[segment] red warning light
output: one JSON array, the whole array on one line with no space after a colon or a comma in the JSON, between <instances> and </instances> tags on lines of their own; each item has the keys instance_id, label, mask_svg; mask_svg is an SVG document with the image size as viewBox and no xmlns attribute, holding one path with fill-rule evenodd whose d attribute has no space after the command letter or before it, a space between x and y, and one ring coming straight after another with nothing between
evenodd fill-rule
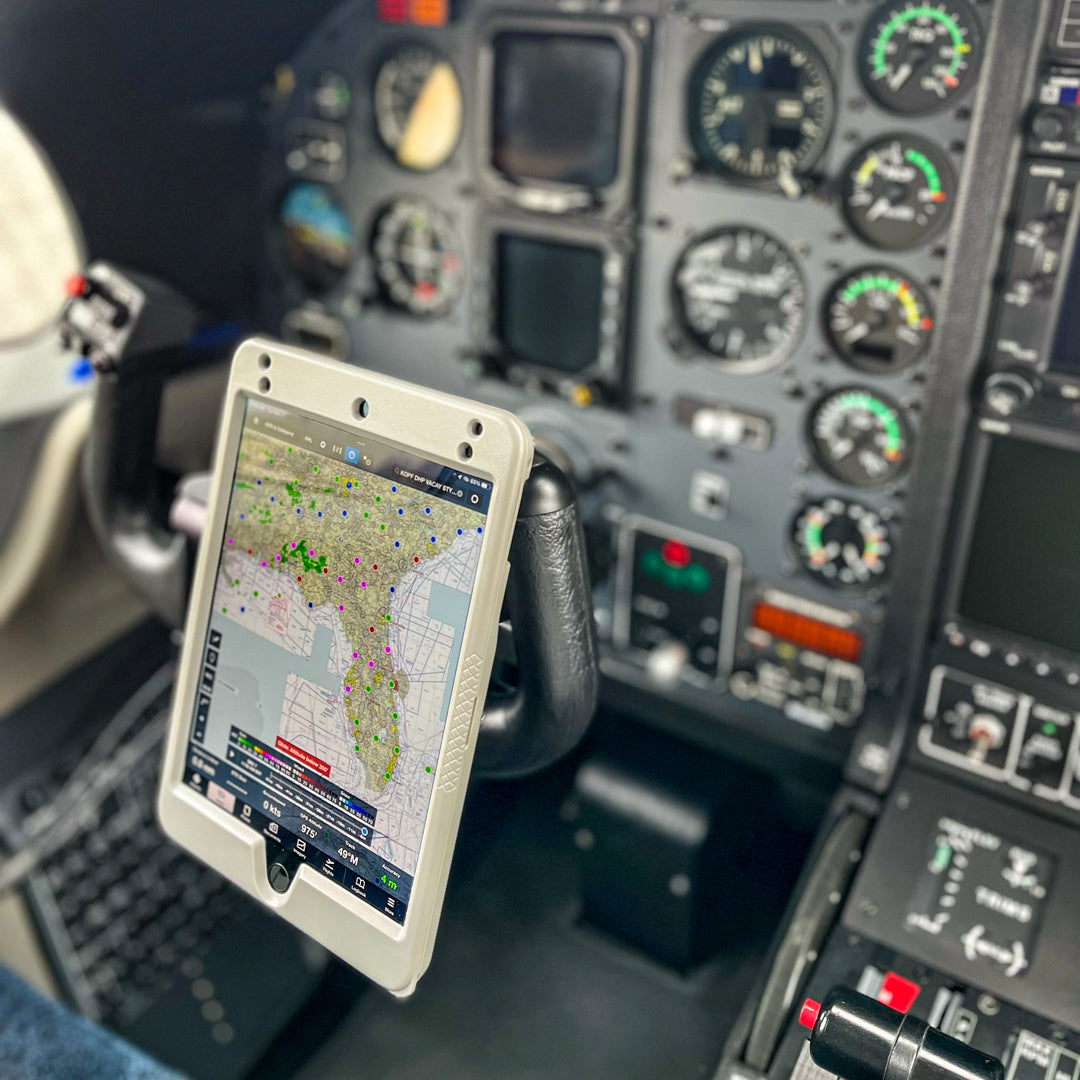
<instances>
[{"instance_id":1,"label":"red warning light","mask_svg":"<svg viewBox=\"0 0 1080 1080\"><path fill-rule=\"evenodd\" d=\"M676 569L685 569L692 560L692 551L689 545L673 539L664 540L660 549L660 555L665 564Z\"/></svg>"}]
</instances>

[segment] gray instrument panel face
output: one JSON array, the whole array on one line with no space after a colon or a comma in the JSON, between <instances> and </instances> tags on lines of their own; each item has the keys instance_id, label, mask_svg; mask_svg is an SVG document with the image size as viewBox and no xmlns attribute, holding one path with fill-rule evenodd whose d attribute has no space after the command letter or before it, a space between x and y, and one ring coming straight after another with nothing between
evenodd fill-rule
<instances>
[{"instance_id":1,"label":"gray instrument panel face","mask_svg":"<svg viewBox=\"0 0 1080 1080\"><path fill-rule=\"evenodd\" d=\"M804 501L833 496L861 503L887 520L893 545L903 545L908 467L894 482L875 490L847 486L826 474L814 460L806 434L813 404L835 388L859 386L901 403L918 454L919 401L933 390L934 344L914 366L887 376L855 370L836 357L825 336L822 309L829 290L852 270L871 265L892 267L920 286L935 310L950 232L962 226L956 218L925 245L901 253L871 248L849 228L839 204L846 163L859 148L881 136L908 133L936 144L959 177L963 169L963 143L978 84L939 112L916 118L886 112L866 93L857 70L861 37L878 4L783 0L752 6L738 0L671 7L650 1L582 6L580 18L615 20L639 41L642 70L634 197L629 211L614 222L597 215L531 213L496 200L483 185L478 158L487 114L477 95L477 62L486 23L496 12L573 22L576 17L543 0L506 4L472 0L446 28L380 25L369 0L356 0L336 10L293 60L296 88L272 115L263 197L268 230L264 314L269 330L279 330L286 312L303 307L331 315L347 326L350 359L400 377L516 410L538 435L557 442L570 458L609 476L583 499L587 520L612 521L624 510L735 546L743 555L742 597L734 668L750 663L743 631L751 604L767 588L840 611L864 637L863 661L872 687L877 635L888 611L888 580L863 590L837 590L799 569L791 539L792 521ZM531 229L581 229L629 252L630 279L624 349L624 402L581 409L558 396L476 374L475 356L485 343L491 274L484 238L492 220L518 220ZM829 69L837 99L829 144L811 172L819 180L813 193L791 201L775 188L740 185L696 169L686 120L688 80L700 56L727 31L743 26L781 28L787 23L817 48ZM783 241L801 272L806 289L804 323L798 341L782 364L757 374L732 374L685 344L672 303L672 270L692 238L724 226L756 227ZM352 224L359 257L346 278L327 293L313 297L288 273L280 248L277 206L296 177L285 164L287 131L298 120L317 117L311 93L323 71L340 73L352 92L344 129L348 162L343 179L328 185ZM464 107L461 137L446 163L430 172L407 171L392 160L376 134L371 93L380 64L397 45L424 44L448 58L460 82ZM398 197L419 197L451 217L468 275L462 294L446 316L415 318L378 300L369 235L381 209ZM676 402L685 396L769 419L772 443L764 452L740 446L718 452L674 418ZM677 700L768 734L794 722L742 694L679 686ZM728 497L722 520L694 511L690 500L695 474L709 474ZM608 650L607 673L646 686L641 666ZM602 634L611 622L612 582L598 581L597 602ZM813 739L847 740L842 731L813 730ZM991 7L978 5L983 41ZM939 326L949 313L933 310Z\"/></svg>"}]
</instances>

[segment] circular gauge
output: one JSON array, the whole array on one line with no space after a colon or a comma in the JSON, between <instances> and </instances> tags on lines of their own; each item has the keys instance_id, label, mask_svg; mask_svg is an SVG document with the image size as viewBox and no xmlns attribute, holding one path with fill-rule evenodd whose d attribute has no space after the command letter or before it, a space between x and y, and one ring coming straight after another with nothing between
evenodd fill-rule
<instances>
[{"instance_id":1,"label":"circular gauge","mask_svg":"<svg viewBox=\"0 0 1080 1080\"><path fill-rule=\"evenodd\" d=\"M902 250L916 247L931 238L948 220L955 182L954 172L944 152L934 144L912 135L882 137L861 149L849 162L842 189L843 209L852 228L871 245L888 250Z\"/></svg>"},{"instance_id":2,"label":"circular gauge","mask_svg":"<svg viewBox=\"0 0 1080 1080\"><path fill-rule=\"evenodd\" d=\"M886 3L869 17L862 42L859 60L861 76L868 92L887 110L906 115L920 115L944 108L963 93L976 76L981 48L981 35L977 16L965 0L945 0L934 5Z\"/></svg>"},{"instance_id":3,"label":"circular gauge","mask_svg":"<svg viewBox=\"0 0 1080 1080\"><path fill-rule=\"evenodd\" d=\"M411 170L426 171L435 169L444 163L456 145L461 131L463 106L460 84L450 63L437 52L425 46L413 45L400 49L383 62L376 76L373 97L377 133L384 146L400 165Z\"/></svg>"},{"instance_id":4,"label":"circular gauge","mask_svg":"<svg viewBox=\"0 0 1080 1080\"><path fill-rule=\"evenodd\" d=\"M858 503L835 497L828 497L805 504L793 519L791 534L801 565L808 574L834 587L864 587L884 577L891 548L889 528L875 511Z\"/></svg>"},{"instance_id":5,"label":"circular gauge","mask_svg":"<svg viewBox=\"0 0 1080 1080\"><path fill-rule=\"evenodd\" d=\"M862 488L878 487L896 478L906 466L911 441L908 426L898 406L885 397L864 388L852 386L835 390L817 403L810 416L809 435L815 457L823 469L837 480Z\"/></svg>"},{"instance_id":6,"label":"circular gauge","mask_svg":"<svg viewBox=\"0 0 1080 1080\"><path fill-rule=\"evenodd\" d=\"M772 181L789 182L795 173L806 171L818 160L828 140L834 119L835 94L825 61L811 44L790 30L744 29L720 38L696 65L689 87L689 131L696 150L709 167L739 180L755 183Z\"/></svg>"},{"instance_id":7,"label":"circular gauge","mask_svg":"<svg viewBox=\"0 0 1080 1080\"><path fill-rule=\"evenodd\" d=\"M888 375L908 367L922 355L930 339L933 323L929 302L922 288L912 282L899 271L886 267L872 266L856 270L835 284L828 294L825 304L826 331L833 347L845 362L858 369Z\"/></svg>"},{"instance_id":8,"label":"circular gauge","mask_svg":"<svg viewBox=\"0 0 1080 1080\"><path fill-rule=\"evenodd\" d=\"M778 240L758 230L734 227L720 229L694 240L678 260L673 279L674 303L684 328L693 341L733 370L760 371L781 361L795 343L802 329L805 307L804 282L791 254Z\"/></svg>"},{"instance_id":9,"label":"circular gauge","mask_svg":"<svg viewBox=\"0 0 1080 1080\"><path fill-rule=\"evenodd\" d=\"M280 214L284 235L285 252L290 262L308 284L317 289L328 289L340 281L352 265L356 252L354 236L349 219L328 190L316 184L304 182L290 188L282 202Z\"/></svg>"},{"instance_id":10,"label":"circular gauge","mask_svg":"<svg viewBox=\"0 0 1080 1080\"><path fill-rule=\"evenodd\" d=\"M372 247L378 278L388 301L416 316L437 315L445 312L456 298L462 283L462 261L453 227L446 214L419 200L403 199L394 202L381 214L375 226Z\"/></svg>"}]
</instances>

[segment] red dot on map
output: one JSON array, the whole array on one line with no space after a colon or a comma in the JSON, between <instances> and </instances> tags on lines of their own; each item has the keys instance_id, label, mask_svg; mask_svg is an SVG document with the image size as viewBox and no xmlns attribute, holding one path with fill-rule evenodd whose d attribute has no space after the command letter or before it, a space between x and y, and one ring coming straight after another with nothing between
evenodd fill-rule
<instances>
[{"instance_id":1,"label":"red dot on map","mask_svg":"<svg viewBox=\"0 0 1080 1080\"><path fill-rule=\"evenodd\" d=\"M413 560L415 564L419 562L419 558L414 556Z\"/></svg>"},{"instance_id":2,"label":"red dot on map","mask_svg":"<svg viewBox=\"0 0 1080 1080\"><path fill-rule=\"evenodd\" d=\"M369 629L369 631L373 633L375 632L375 628L374 626L370 626Z\"/></svg>"},{"instance_id":3,"label":"red dot on map","mask_svg":"<svg viewBox=\"0 0 1080 1080\"><path fill-rule=\"evenodd\" d=\"M302 581L302 576L297 575L297 581L300 582Z\"/></svg>"},{"instance_id":4,"label":"red dot on map","mask_svg":"<svg viewBox=\"0 0 1080 1080\"><path fill-rule=\"evenodd\" d=\"M378 565L377 564L373 564L372 568L373 570L377 570L378 569Z\"/></svg>"},{"instance_id":5,"label":"red dot on map","mask_svg":"<svg viewBox=\"0 0 1080 1080\"><path fill-rule=\"evenodd\" d=\"M322 572L325 574L329 573L328 572L328 569L324 567Z\"/></svg>"}]
</instances>

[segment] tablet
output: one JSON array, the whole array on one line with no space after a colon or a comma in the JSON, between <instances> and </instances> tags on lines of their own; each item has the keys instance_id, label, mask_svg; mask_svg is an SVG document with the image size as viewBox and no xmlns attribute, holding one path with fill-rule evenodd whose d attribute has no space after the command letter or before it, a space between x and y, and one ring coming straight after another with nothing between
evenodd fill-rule
<instances>
[{"instance_id":1,"label":"tablet","mask_svg":"<svg viewBox=\"0 0 1080 1080\"><path fill-rule=\"evenodd\" d=\"M184 637L158 803L161 824L171 838L379 984L398 994L410 994L430 959L491 666L518 504L532 460L532 438L520 419L504 411L431 391L262 339L242 343L234 357Z\"/></svg>"}]
</instances>

